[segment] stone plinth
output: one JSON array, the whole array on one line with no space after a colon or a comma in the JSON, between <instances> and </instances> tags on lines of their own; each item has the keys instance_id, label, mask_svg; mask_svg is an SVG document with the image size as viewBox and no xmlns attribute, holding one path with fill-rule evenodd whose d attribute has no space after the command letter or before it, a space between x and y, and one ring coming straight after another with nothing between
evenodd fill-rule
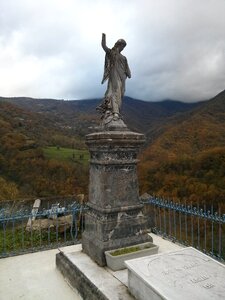
<instances>
[{"instance_id":1,"label":"stone plinth","mask_svg":"<svg viewBox=\"0 0 225 300\"><path fill-rule=\"evenodd\" d=\"M145 141L144 135L129 131L103 131L90 134L86 136L86 142L89 148L91 157L90 166L89 191L89 209L86 214L85 219L85 230L82 236L82 246L84 251L95 261L102 266L106 265L104 251L142 243L150 240L146 230L146 220L142 213L143 206L140 202L139 197L137 171L137 154L140 147Z\"/></svg>"},{"instance_id":2,"label":"stone plinth","mask_svg":"<svg viewBox=\"0 0 225 300\"><path fill-rule=\"evenodd\" d=\"M110 272L107 268L103 268L99 266L87 255L81 251L81 245L72 246L74 250L70 252L65 251L65 252L62 251L56 255L56 264L57 268L61 273L65 279L66 282L75 289L77 289L82 298L88 300L134 300L134 298L129 292L126 285L124 285L123 280L124 282L127 274L120 274L120 277L114 273Z\"/></svg>"},{"instance_id":3,"label":"stone plinth","mask_svg":"<svg viewBox=\"0 0 225 300\"><path fill-rule=\"evenodd\" d=\"M165 299L170 300L190 300L188 299L197 300L202 299L206 300L213 299L224 299L225 291L225 266L199 251L191 247L176 251L150 256L127 261L125 263L128 269L128 287L132 295L137 299L142 300L146 300L150 299L159 300Z\"/></svg>"}]
</instances>

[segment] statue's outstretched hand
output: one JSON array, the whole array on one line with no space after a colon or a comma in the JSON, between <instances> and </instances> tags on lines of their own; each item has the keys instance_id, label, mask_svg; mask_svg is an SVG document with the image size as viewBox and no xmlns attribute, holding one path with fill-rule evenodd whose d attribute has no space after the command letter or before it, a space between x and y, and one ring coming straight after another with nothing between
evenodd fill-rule
<instances>
[{"instance_id":1,"label":"statue's outstretched hand","mask_svg":"<svg viewBox=\"0 0 225 300\"><path fill-rule=\"evenodd\" d=\"M106 34L104 33L102 33L102 40L101 44L105 52L108 52L109 50L107 46L106 45Z\"/></svg>"}]
</instances>

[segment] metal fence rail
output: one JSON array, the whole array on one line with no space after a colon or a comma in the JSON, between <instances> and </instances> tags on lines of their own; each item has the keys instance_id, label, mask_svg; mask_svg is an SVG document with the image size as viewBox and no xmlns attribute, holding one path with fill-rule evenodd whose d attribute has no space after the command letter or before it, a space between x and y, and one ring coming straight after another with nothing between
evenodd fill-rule
<instances>
[{"instance_id":1,"label":"metal fence rail","mask_svg":"<svg viewBox=\"0 0 225 300\"><path fill-rule=\"evenodd\" d=\"M0 209L0 258L15 255L43 250L79 243L84 227L84 213L87 207L76 202L61 207L52 204L50 209L34 210L21 210L13 213L8 210ZM152 231L164 237L183 244L187 246L192 246L221 261L225 261L225 214L222 214L220 208L215 212L213 206L195 207L191 205L176 203L155 197L150 197L143 201L151 224Z\"/></svg>"},{"instance_id":2,"label":"metal fence rail","mask_svg":"<svg viewBox=\"0 0 225 300\"><path fill-rule=\"evenodd\" d=\"M34 210L30 211L21 211L11 214L3 209L0 212L0 258L15 255L49 249L78 243L84 228L84 213L86 207L78 203L74 203L60 208L58 204L52 205L50 209L44 209L41 211Z\"/></svg>"},{"instance_id":3,"label":"metal fence rail","mask_svg":"<svg viewBox=\"0 0 225 300\"><path fill-rule=\"evenodd\" d=\"M219 260L224 261L225 259L225 214L221 213L220 207L218 207L218 211L214 211L213 204L209 207L204 206L203 208L199 206L195 207L191 205L176 203L155 197L150 197L143 202L147 208L146 208L152 219L153 223L152 231L165 237L185 245L194 247Z\"/></svg>"}]
</instances>

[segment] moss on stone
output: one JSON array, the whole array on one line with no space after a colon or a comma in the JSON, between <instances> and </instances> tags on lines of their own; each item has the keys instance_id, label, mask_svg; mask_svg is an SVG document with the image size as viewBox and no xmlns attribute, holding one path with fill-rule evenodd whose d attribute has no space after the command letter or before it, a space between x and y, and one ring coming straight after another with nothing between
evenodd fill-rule
<instances>
[{"instance_id":1,"label":"moss on stone","mask_svg":"<svg viewBox=\"0 0 225 300\"><path fill-rule=\"evenodd\" d=\"M117 256L120 255L127 254L141 250L148 248L151 248L149 247L151 246L147 245L143 248L142 248L138 246L127 247L116 250L112 252L109 253L113 256Z\"/></svg>"}]
</instances>

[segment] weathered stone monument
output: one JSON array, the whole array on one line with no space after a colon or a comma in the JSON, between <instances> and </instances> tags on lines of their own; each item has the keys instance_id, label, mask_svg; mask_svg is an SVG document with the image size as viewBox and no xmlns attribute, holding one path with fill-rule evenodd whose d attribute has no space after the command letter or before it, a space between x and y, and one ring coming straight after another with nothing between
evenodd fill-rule
<instances>
[{"instance_id":1,"label":"weathered stone monument","mask_svg":"<svg viewBox=\"0 0 225 300\"><path fill-rule=\"evenodd\" d=\"M131 76L126 57L120 53L126 45L125 41L121 39L117 41L114 47L110 50L106 45L106 38L104 33L102 36L102 47L106 53L104 74L102 83L106 80L108 80L107 88L103 102L98 108L102 116L102 122L97 131L86 136L86 143L89 149L91 157L90 164L89 195L88 210L85 217L85 230L82 236L82 250L101 266L106 264L104 251L134 245L151 240L146 230L146 220L142 213L143 206L140 202L139 197L137 171L137 155L140 148L145 141L144 135L136 132L131 132L124 123L120 114L120 109L125 89L125 82L126 78Z\"/></svg>"}]
</instances>

